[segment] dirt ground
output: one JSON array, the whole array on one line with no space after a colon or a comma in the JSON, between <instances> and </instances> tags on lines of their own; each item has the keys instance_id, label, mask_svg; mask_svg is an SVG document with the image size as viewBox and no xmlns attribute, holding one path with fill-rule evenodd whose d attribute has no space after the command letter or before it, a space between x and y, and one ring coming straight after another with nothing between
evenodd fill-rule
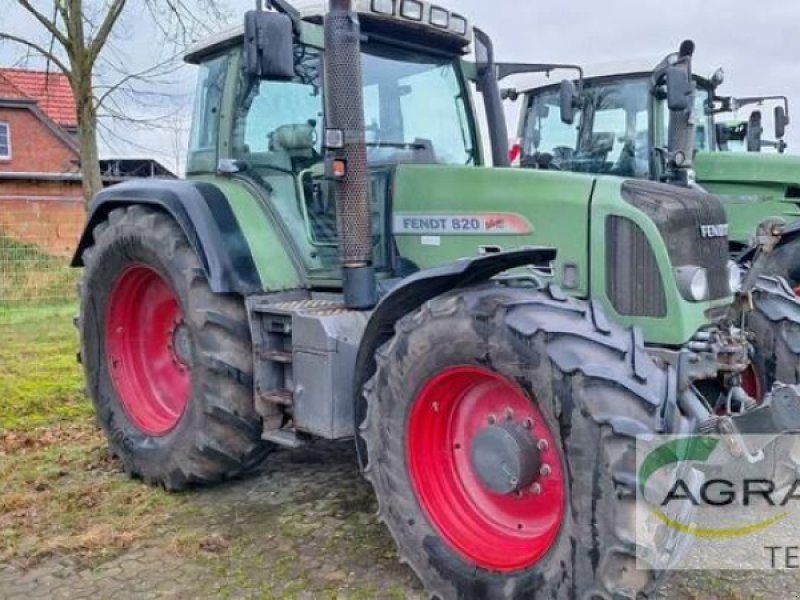
<instances>
[{"instance_id":1,"label":"dirt ground","mask_svg":"<svg viewBox=\"0 0 800 600\"><path fill-rule=\"evenodd\" d=\"M252 478L209 489L174 496L129 479L106 453L103 438L93 427L90 409L82 397L80 372L74 362L74 336L70 322L71 308L0 320L0 598L9 600L47 598L418 598L424 597L410 569L398 563L392 540L375 518L375 505L369 486L358 476L351 444L318 443L298 451L276 451ZM800 577L766 573L716 574L677 575L660 593L662 598L735 599L758 598L800 598Z\"/></svg>"}]
</instances>

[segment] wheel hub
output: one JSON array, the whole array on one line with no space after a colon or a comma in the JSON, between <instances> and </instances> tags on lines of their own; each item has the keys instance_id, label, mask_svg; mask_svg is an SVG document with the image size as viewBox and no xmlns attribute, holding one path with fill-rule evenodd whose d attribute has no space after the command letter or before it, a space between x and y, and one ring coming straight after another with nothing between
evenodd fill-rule
<instances>
[{"instance_id":1,"label":"wheel hub","mask_svg":"<svg viewBox=\"0 0 800 600\"><path fill-rule=\"evenodd\" d=\"M472 467L480 482L488 489L495 493L506 495L517 492L532 485L539 475L541 459L537 444L530 431L512 421L508 421L498 425L490 425L478 433L473 439L470 451Z\"/></svg>"}]
</instances>

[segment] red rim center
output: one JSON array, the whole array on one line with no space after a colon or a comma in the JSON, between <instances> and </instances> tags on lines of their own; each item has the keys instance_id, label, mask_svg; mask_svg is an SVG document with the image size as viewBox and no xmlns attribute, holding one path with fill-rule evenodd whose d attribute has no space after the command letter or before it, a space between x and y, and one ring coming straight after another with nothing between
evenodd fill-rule
<instances>
[{"instance_id":1,"label":"red rim center","mask_svg":"<svg viewBox=\"0 0 800 600\"><path fill-rule=\"evenodd\" d=\"M564 514L565 495L564 478L560 456L555 440L539 410L518 387L496 373L478 367L464 366L445 370L426 383L415 400L407 425L407 462L413 487L429 520L449 545L466 560L482 568L502 572L516 571L530 567L545 555L557 537ZM541 466L535 482L507 495L494 492L481 482L470 456L470 448L482 431L498 423L520 426L536 441Z\"/></svg>"},{"instance_id":2,"label":"red rim center","mask_svg":"<svg viewBox=\"0 0 800 600\"><path fill-rule=\"evenodd\" d=\"M106 318L105 348L112 381L124 410L134 425L144 433L154 436L162 436L170 432L180 421L190 397L191 376L186 357L187 331L176 295L163 278L151 268L143 265L135 265L125 270L116 281L111 293Z\"/></svg>"},{"instance_id":3,"label":"red rim center","mask_svg":"<svg viewBox=\"0 0 800 600\"><path fill-rule=\"evenodd\" d=\"M763 399L763 392L761 382L755 367L751 364L741 377L741 386L748 395L760 404Z\"/></svg>"}]
</instances>

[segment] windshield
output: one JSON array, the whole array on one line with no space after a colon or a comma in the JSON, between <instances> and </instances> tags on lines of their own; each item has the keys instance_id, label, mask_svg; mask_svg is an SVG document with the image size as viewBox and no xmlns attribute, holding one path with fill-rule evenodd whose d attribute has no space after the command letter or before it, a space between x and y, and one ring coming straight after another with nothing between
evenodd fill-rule
<instances>
[{"instance_id":1,"label":"windshield","mask_svg":"<svg viewBox=\"0 0 800 600\"><path fill-rule=\"evenodd\" d=\"M407 162L462 165L476 163L473 125L469 117L468 99L455 61L399 50L373 46L364 48L362 55L366 139L370 165L378 166ZM291 81L249 81L243 77L240 83L239 110L234 125L233 142L234 156L255 165L274 170L299 173L322 160L323 99L320 78L322 55L318 50L302 46L296 55L296 77Z\"/></svg>"},{"instance_id":2,"label":"windshield","mask_svg":"<svg viewBox=\"0 0 800 600\"><path fill-rule=\"evenodd\" d=\"M560 120L559 93L557 89L548 90L531 97L527 108L523 140L523 165L532 167L646 178L649 172L649 85L647 79L630 79L607 82L589 82L584 86L583 107L578 111L575 125L566 125Z\"/></svg>"}]
</instances>

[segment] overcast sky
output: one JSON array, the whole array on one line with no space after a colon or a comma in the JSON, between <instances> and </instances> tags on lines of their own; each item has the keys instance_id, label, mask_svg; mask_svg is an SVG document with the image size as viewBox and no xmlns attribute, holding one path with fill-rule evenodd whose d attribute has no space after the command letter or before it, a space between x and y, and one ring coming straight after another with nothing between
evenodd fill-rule
<instances>
[{"instance_id":1,"label":"overcast sky","mask_svg":"<svg viewBox=\"0 0 800 600\"><path fill-rule=\"evenodd\" d=\"M617 0L602 2L591 0L558 1L494 0L490 2L475 0L443 0L442 4L465 15L494 38L499 60L530 62L571 62L588 65L636 58L656 62L667 53L676 50L682 39L693 39L697 44L696 63L712 68L723 66L726 74L725 93L738 96L783 94L800 99L800 36L796 33L800 18L800 2L788 0L763 0L757 3L740 0ZM175 132L127 131L118 126L117 138L130 139L133 145L127 145L119 139L106 141L105 151L117 155L143 155L149 150L171 166L177 161ZM128 15L118 47L129 54L130 64L141 68L160 55L152 29L134 15ZM172 102L181 109L180 125L185 128L191 108L192 67L171 78L179 83L180 93ZM236 20L255 4L255 0L227 0L232 20ZM800 153L800 116L798 111L796 124L788 128L789 151ZM0 64L8 64L20 54L7 45L0 47ZM20 19L16 32L36 36L38 31L33 23ZM13 12L13 0L0 0L0 5L7 19ZM515 116L510 121L512 131L516 129ZM800 111L799 104L789 107Z\"/></svg>"}]
</instances>

